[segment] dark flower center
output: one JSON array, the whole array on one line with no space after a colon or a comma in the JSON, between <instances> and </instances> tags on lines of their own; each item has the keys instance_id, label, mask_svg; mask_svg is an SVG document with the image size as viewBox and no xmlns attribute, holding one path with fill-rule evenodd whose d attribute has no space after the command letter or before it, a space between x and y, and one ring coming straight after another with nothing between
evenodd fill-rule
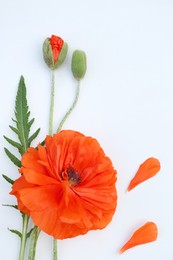
<instances>
[{"instance_id":1,"label":"dark flower center","mask_svg":"<svg viewBox=\"0 0 173 260\"><path fill-rule=\"evenodd\" d=\"M75 185L80 183L81 179L80 180L80 175L74 168L70 167L66 169L62 172L61 176L63 180L68 180L70 185Z\"/></svg>"}]
</instances>

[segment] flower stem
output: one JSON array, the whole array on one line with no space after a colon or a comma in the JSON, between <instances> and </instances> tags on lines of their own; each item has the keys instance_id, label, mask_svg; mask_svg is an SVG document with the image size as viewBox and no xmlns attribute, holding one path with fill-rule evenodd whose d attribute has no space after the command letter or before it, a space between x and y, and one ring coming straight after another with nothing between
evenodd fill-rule
<instances>
[{"instance_id":1,"label":"flower stem","mask_svg":"<svg viewBox=\"0 0 173 260\"><path fill-rule=\"evenodd\" d=\"M58 253L57 250L58 252L57 247L57 239L54 238L53 241L53 260L58 260Z\"/></svg>"},{"instance_id":2,"label":"flower stem","mask_svg":"<svg viewBox=\"0 0 173 260\"><path fill-rule=\"evenodd\" d=\"M20 248L19 256L19 260L24 260L25 258L24 259L25 255L25 249L27 237L27 229L28 225L29 217L27 214L23 214L22 218L23 216L23 220L22 233Z\"/></svg>"},{"instance_id":3,"label":"flower stem","mask_svg":"<svg viewBox=\"0 0 173 260\"><path fill-rule=\"evenodd\" d=\"M54 102L55 82L54 70L52 70L52 78L51 93L50 109L49 122L49 135L52 135L53 133L53 123L54 107ZM53 259L56 260L58 259L57 254L57 241L54 237L53 242ZM34 260L34 258L29 258L29 260Z\"/></svg>"},{"instance_id":4,"label":"flower stem","mask_svg":"<svg viewBox=\"0 0 173 260\"><path fill-rule=\"evenodd\" d=\"M53 131L53 121L54 105L54 97L55 81L54 70L52 70L52 77L51 92L51 97L50 108L49 123L49 134L52 135Z\"/></svg>"},{"instance_id":5,"label":"flower stem","mask_svg":"<svg viewBox=\"0 0 173 260\"><path fill-rule=\"evenodd\" d=\"M33 260L35 259L36 247L37 241L40 233L40 229L36 226L35 225L32 231L30 243L30 247L29 252L28 260Z\"/></svg>"},{"instance_id":6,"label":"flower stem","mask_svg":"<svg viewBox=\"0 0 173 260\"><path fill-rule=\"evenodd\" d=\"M62 119L58 127L57 132L59 132L62 128L63 125L68 117L71 113L75 107L77 103L79 97L80 89L80 81L76 81L78 82L77 85L76 93L75 98L71 106Z\"/></svg>"}]
</instances>

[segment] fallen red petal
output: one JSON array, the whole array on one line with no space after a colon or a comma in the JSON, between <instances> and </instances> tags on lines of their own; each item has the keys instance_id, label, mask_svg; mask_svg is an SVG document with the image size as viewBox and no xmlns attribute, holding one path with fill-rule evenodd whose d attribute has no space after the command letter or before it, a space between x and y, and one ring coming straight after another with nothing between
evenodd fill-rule
<instances>
[{"instance_id":1,"label":"fallen red petal","mask_svg":"<svg viewBox=\"0 0 173 260\"><path fill-rule=\"evenodd\" d=\"M119 253L121 254L125 251L135 246L151 242L155 241L157 239L158 233L157 225L153 222L148 222L134 232L132 236L124 246L120 249Z\"/></svg>"},{"instance_id":2,"label":"fallen red petal","mask_svg":"<svg viewBox=\"0 0 173 260\"><path fill-rule=\"evenodd\" d=\"M158 159L151 157L152 158L148 158L143 164L141 164L137 172L134 177L131 181L128 187L128 191L132 190L134 188L139 184L156 175L160 169L160 163Z\"/></svg>"}]
</instances>

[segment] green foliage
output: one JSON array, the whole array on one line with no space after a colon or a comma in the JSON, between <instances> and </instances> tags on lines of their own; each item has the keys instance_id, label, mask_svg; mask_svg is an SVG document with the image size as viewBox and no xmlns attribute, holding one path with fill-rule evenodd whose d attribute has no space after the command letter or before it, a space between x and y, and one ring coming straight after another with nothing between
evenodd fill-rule
<instances>
[{"instance_id":1,"label":"green foliage","mask_svg":"<svg viewBox=\"0 0 173 260\"><path fill-rule=\"evenodd\" d=\"M15 125L15 126L9 125L10 129L17 135L17 141L10 138L6 136L4 136L5 140L12 146L17 149L21 157L25 152L26 152L28 147L30 147L31 143L37 136L39 134L40 128L30 135L30 131L32 124L33 126L34 118L30 119L30 113L29 108L27 103L26 92L26 88L23 76L21 76L18 86L18 89L15 102L15 118L13 119L12 120ZM26 231L22 233L20 231L13 229L9 229L9 231L15 234L20 237L21 241L21 243L26 242L27 238L29 238L33 230L34 229L30 229L27 233L27 229L29 218L30 217L22 212L21 213L23 221L23 226L27 227L26 228ZM11 161L19 168L21 167L21 160L16 157L13 153L6 148L4 148L6 154ZM8 183L12 184L15 182L7 176L6 175L2 175L2 176ZM13 208L18 210L18 206L14 205L4 204L4 206L12 207Z\"/></svg>"},{"instance_id":2,"label":"green foliage","mask_svg":"<svg viewBox=\"0 0 173 260\"><path fill-rule=\"evenodd\" d=\"M15 124L15 127L10 125L10 129L17 135L18 141L18 142L15 141L5 136L4 137L8 143L12 145L13 147L17 149L22 157L23 153L27 151L27 149L31 144L31 143L37 136L39 134L40 128L35 131L31 136L30 134L30 130L32 125L34 121L34 118L30 119L30 113L29 108L27 103L26 92L26 88L24 78L25 77L21 76L18 87L15 104L15 119L12 119ZM21 163L19 159L6 148L4 148L6 153L9 158L17 167L21 167ZM7 180L7 176L5 179Z\"/></svg>"},{"instance_id":3,"label":"green foliage","mask_svg":"<svg viewBox=\"0 0 173 260\"><path fill-rule=\"evenodd\" d=\"M4 204L1 205L4 206L11 207L18 210L18 206L16 205Z\"/></svg>"},{"instance_id":4,"label":"green foliage","mask_svg":"<svg viewBox=\"0 0 173 260\"><path fill-rule=\"evenodd\" d=\"M31 144L31 143L37 136L40 131L40 128L36 130L28 139L28 148Z\"/></svg>"},{"instance_id":5,"label":"green foliage","mask_svg":"<svg viewBox=\"0 0 173 260\"><path fill-rule=\"evenodd\" d=\"M7 176L3 174L2 176L8 183L13 184L15 182Z\"/></svg>"},{"instance_id":6,"label":"green foliage","mask_svg":"<svg viewBox=\"0 0 173 260\"><path fill-rule=\"evenodd\" d=\"M11 229L7 229L11 232L14 233L20 237L21 239L22 235L21 232L20 232L17 230Z\"/></svg>"},{"instance_id":7,"label":"green foliage","mask_svg":"<svg viewBox=\"0 0 173 260\"><path fill-rule=\"evenodd\" d=\"M20 168L21 166L21 161L14 155L6 148L4 148L6 154L9 158L16 166Z\"/></svg>"},{"instance_id":8,"label":"green foliage","mask_svg":"<svg viewBox=\"0 0 173 260\"><path fill-rule=\"evenodd\" d=\"M26 238L28 239L31 235L31 234L34 229L35 228L31 228L29 232L27 233Z\"/></svg>"}]
</instances>

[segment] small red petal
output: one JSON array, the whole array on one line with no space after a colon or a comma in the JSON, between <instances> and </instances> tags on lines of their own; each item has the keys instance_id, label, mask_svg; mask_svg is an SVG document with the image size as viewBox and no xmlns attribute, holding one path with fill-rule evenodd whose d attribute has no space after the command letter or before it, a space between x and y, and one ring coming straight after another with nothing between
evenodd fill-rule
<instances>
[{"instance_id":1,"label":"small red petal","mask_svg":"<svg viewBox=\"0 0 173 260\"><path fill-rule=\"evenodd\" d=\"M120 249L119 253L121 254L125 251L129 249L138 245L140 245L151 242L155 241L157 239L158 233L157 225L153 222L147 222L147 223L135 231L132 236L124 246Z\"/></svg>"},{"instance_id":2,"label":"small red petal","mask_svg":"<svg viewBox=\"0 0 173 260\"><path fill-rule=\"evenodd\" d=\"M134 188L139 184L156 175L160 169L160 163L158 159L154 158L149 158L142 164L141 164L137 172L134 177L131 181L128 187L128 191L132 190Z\"/></svg>"}]
</instances>

